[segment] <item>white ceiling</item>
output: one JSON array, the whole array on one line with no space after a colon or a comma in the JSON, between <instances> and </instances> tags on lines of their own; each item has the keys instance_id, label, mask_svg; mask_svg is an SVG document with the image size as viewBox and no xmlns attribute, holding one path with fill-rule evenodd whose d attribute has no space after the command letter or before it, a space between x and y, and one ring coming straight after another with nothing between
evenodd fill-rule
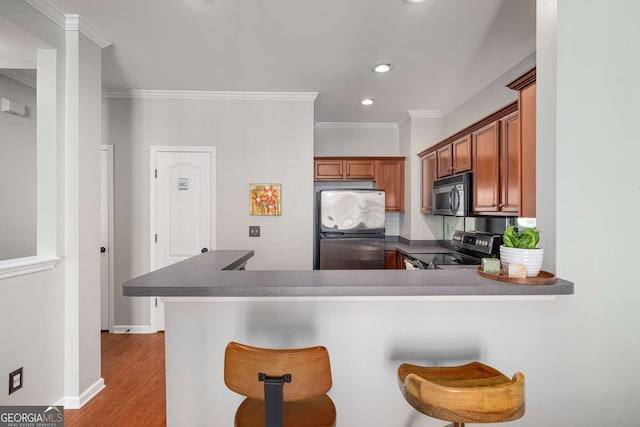
<instances>
[{"instance_id":1,"label":"white ceiling","mask_svg":"<svg viewBox=\"0 0 640 427\"><path fill-rule=\"evenodd\" d=\"M65 14L79 14L114 42L103 51L103 86L105 90L145 89L149 90L317 92L316 120L322 122L357 122L380 123L398 122L411 110L435 110L446 114L491 81L535 51L535 0L432 0L418 5L395 0L52 0ZM378 62L391 62L394 68L390 73L376 74L370 70ZM377 102L371 107L360 106L359 99L372 96Z\"/></svg>"}]
</instances>

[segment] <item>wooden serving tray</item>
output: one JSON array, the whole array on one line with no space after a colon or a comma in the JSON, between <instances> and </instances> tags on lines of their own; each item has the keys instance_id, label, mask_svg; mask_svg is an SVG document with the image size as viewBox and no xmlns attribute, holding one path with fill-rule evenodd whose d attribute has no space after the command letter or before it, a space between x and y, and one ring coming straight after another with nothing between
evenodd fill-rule
<instances>
[{"instance_id":1,"label":"wooden serving tray","mask_svg":"<svg viewBox=\"0 0 640 427\"><path fill-rule=\"evenodd\" d=\"M515 278L509 277L505 270L501 268L501 271L499 275L489 274L483 271L480 265L477 269L477 273L483 277L494 280L504 282L516 284L535 285L542 285L553 284L556 280L555 275L549 272L541 270L536 277L519 278Z\"/></svg>"}]
</instances>

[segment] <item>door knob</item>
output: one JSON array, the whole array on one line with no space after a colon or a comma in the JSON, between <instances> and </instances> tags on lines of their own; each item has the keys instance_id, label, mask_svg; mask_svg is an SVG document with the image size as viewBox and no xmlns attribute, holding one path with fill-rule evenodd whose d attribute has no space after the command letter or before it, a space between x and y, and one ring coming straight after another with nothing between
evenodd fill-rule
<instances>
[{"instance_id":1,"label":"door knob","mask_svg":"<svg viewBox=\"0 0 640 427\"><path fill-rule=\"evenodd\" d=\"M100 253L104 253L106 252L106 248L104 247L100 247Z\"/></svg>"},{"instance_id":2,"label":"door knob","mask_svg":"<svg viewBox=\"0 0 640 427\"><path fill-rule=\"evenodd\" d=\"M201 253L205 253L208 252L208 248L204 247L206 248L202 248Z\"/></svg>"}]
</instances>

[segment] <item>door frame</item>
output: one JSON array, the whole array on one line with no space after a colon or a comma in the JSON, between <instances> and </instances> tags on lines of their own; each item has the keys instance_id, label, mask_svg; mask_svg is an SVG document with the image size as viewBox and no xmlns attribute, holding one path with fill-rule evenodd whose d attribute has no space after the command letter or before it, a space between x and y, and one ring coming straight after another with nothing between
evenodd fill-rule
<instances>
[{"instance_id":1,"label":"door frame","mask_svg":"<svg viewBox=\"0 0 640 427\"><path fill-rule=\"evenodd\" d=\"M114 247L114 146L111 144L100 144L100 151L106 151L108 155L107 181L108 185L108 196L107 194L108 204L107 210L108 216L108 237L107 248L109 277L108 282L108 331L113 334L114 322Z\"/></svg>"},{"instance_id":2,"label":"door frame","mask_svg":"<svg viewBox=\"0 0 640 427\"><path fill-rule=\"evenodd\" d=\"M210 175L211 183L211 207L210 250L216 250L216 192L216 146L150 146L149 178L150 182L150 203L149 207L150 229L149 237L150 271L154 271L157 267L156 259L157 255L155 236L157 229L157 181L155 177L155 171L157 168L156 157L157 153L164 152L169 152L176 153L180 152L207 153L211 155L211 171ZM149 297L150 317L150 332L154 333L159 330L158 314L158 297Z\"/></svg>"}]
</instances>

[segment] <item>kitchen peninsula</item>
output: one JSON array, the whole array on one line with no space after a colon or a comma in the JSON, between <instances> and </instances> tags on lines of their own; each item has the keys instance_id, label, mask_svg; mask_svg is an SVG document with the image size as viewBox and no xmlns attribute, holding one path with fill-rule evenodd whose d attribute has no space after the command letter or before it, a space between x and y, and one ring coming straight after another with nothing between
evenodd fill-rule
<instances>
[{"instance_id":1,"label":"kitchen peninsula","mask_svg":"<svg viewBox=\"0 0 640 427\"><path fill-rule=\"evenodd\" d=\"M477 360L498 366L506 372L529 369L522 365L517 353L537 351L533 337L542 334L536 320L557 309L555 298L574 293L573 283L560 279L553 285L509 285L483 278L471 269L403 271L398 270L304 271L228 271L242 268L253 255L253 251L211 251L128 281L122 287L124 296L160 296L165 301L165 342L167 425L233 425L234 411L243 398L226 388L223 378L224 350L230 340L261 347L287 348L323 345L329 350L334 385L329 394L336 405L340 425L373 426L407 425L414 415L396 387L396 370L401 362L441 365ZM373 407L384 409L372 412Z\"/></svg>"},{"instance_id":2,"label":"kitchen peninsula","mask_svg":"<svg viewBox=\"0 0 640 427\"><path fill-rule=\"evenodd\" d=\"M235 271L253 256L253 251L211 251L127 281L123 285L123 295L128 296L178 297L389 297L446 296L545 296L573 294L573 283L559 279L552 285L515 285L483 278L476 273L475 266L465 269L434 270L418 272L402 270L363 270L255 271Z\"/></svg>"}]
</instances>

